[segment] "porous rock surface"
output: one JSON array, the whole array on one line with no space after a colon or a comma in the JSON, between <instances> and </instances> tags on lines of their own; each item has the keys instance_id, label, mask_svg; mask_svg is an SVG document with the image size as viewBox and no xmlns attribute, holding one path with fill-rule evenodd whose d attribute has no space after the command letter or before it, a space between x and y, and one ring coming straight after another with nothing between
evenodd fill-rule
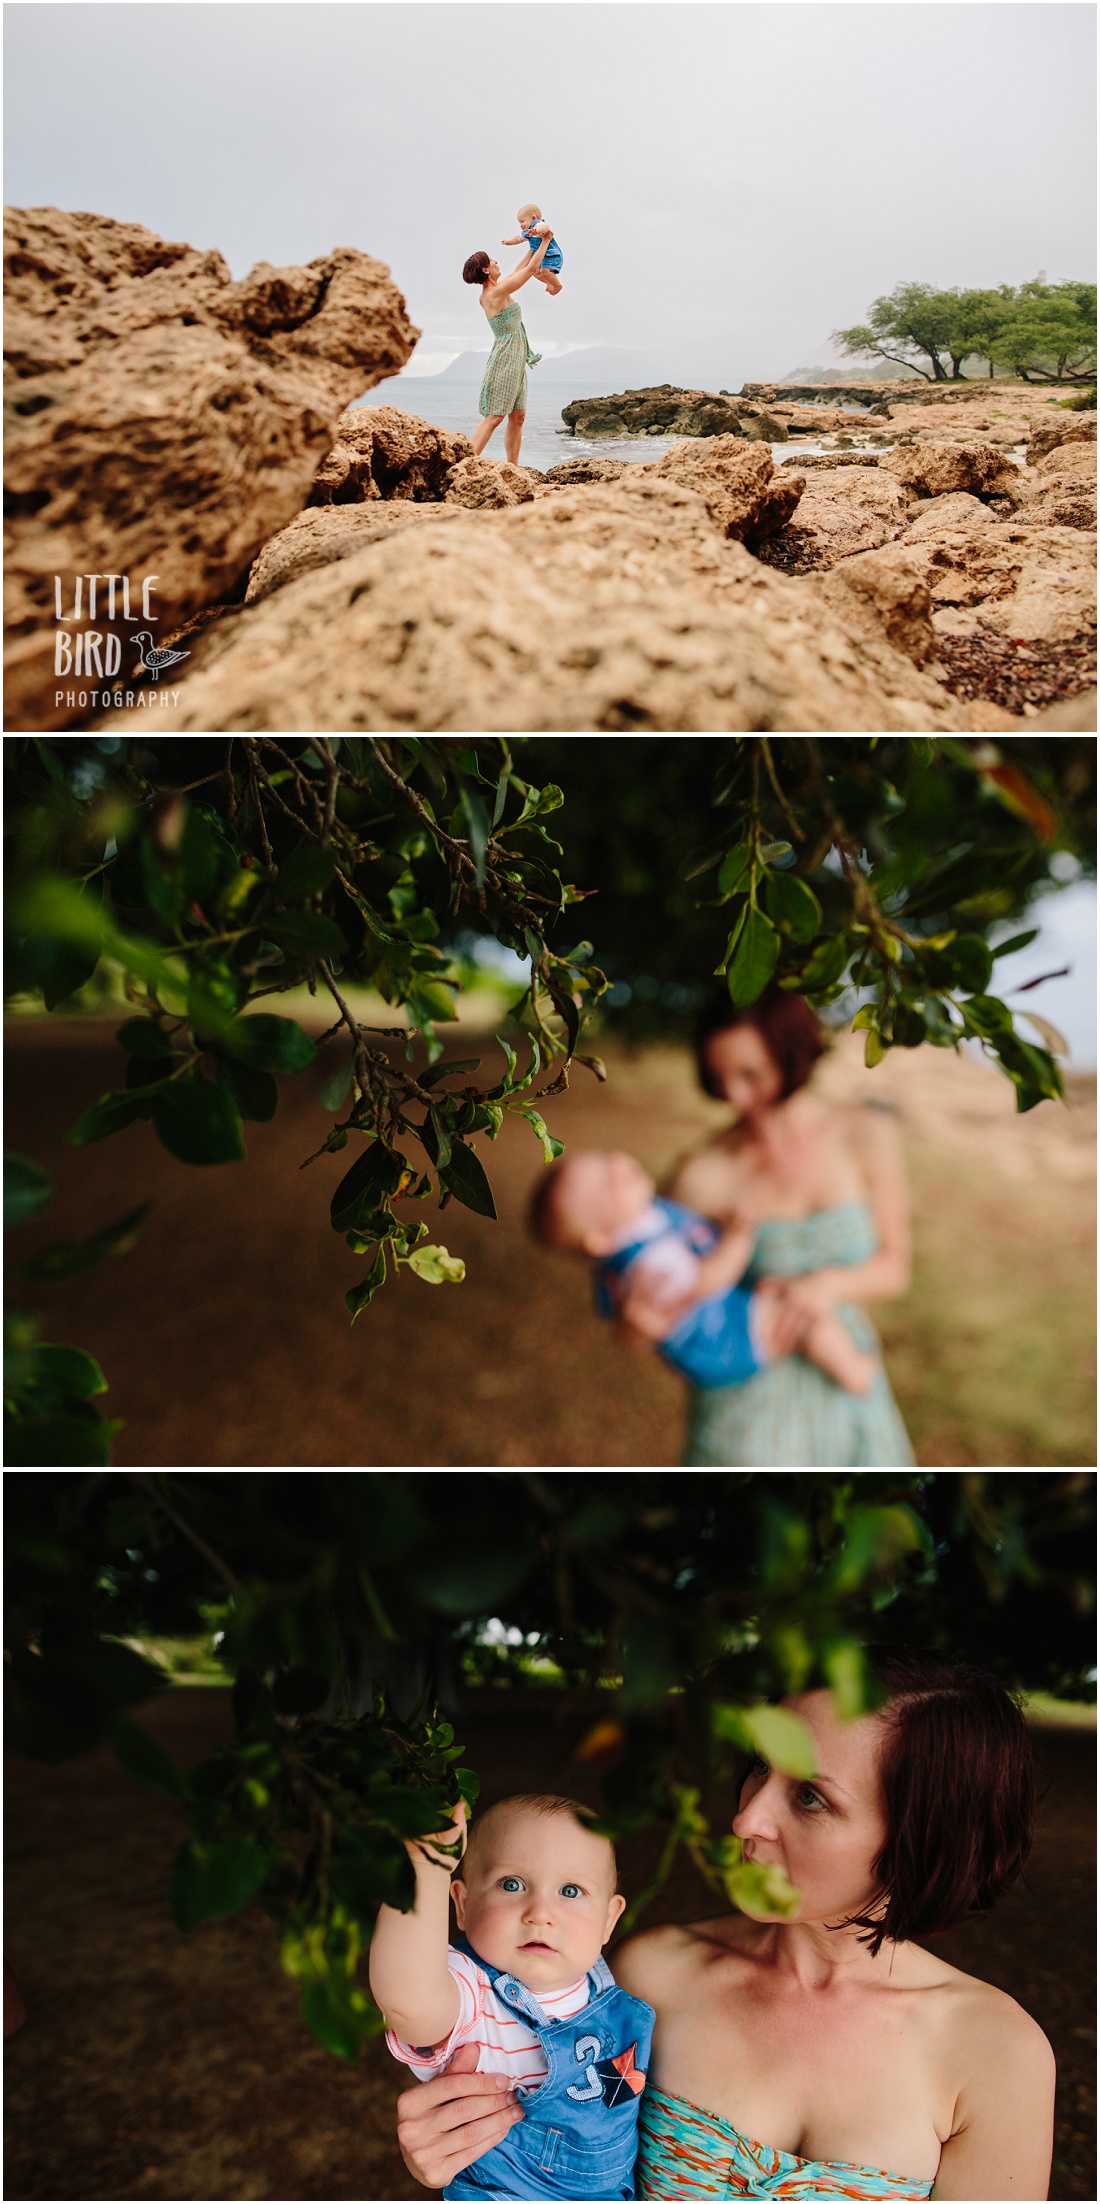
<instances>
[{"instance_id":1,"label":"porous rock surface","mask_svg":"<svg viewBox=\"0 0 1100 2204\"><path fill-rule=\"evenodd\" d=\"M943 636L974 635L983 626L1020 641L1067 642L1096 630L1095 545L1083 532L1055 527L1021 526L1014 520L942 529L935 535L918 536L914 530L878 554L884 568L896 561L909 573L916 564L929 586L934 629Z\"/></svg>"},{"instance_id":2,"label":"porous rock surface","mask_svg":"<svg viewBox=\"0 0 1100 2204\"><path fill-rule=\"evenodd\" d=\"M769 449L759 444L748 445L732 435L709 439L703 446L678 442L657 461L646 466L643 473L697 490L704 498L711 515L729 539L744 542L752 546L775 534L791 517L805 489L805 477L787 469L777 470Z\"/></svg>"},{"instance_id":3,"label":"porous rock surface","mask_svg":"<svg viewBox=\"0 0 1100 2204\"><path fill-rule=\"evenodd\" d=\"M852 621L800 584L770 572L716 523L702 494L654 470L632 470L618 481L546 493L511 510L455 512L445 525L425 525L421 518L318 572L305 574L207 632L172 724L181 731L368 729L541 730L969 730L1000 722L957 702L861 616ZM112 712L110 726L128 725L136 713Z\"/></svg>"},{"instance_id":4,"label":"porous rock surface","mask_svg":"<svg viewBox=\"0 0 1100 2204\"><path fill-rule=\"evenodd\" d=\"M928 437L913 446L884 453L880 467L920 497L929 498L952 492L963 492L982 498L1001 496L1014 500L1018 473L998 447L981 438L968 438L957 442Z\"/></svg>"},{"instance_id":5,"label":"porous rock surface","mask_svg":"<svg viewBox=\"0 0 1100 2204\"><path fill-rule=\"evenodd\" d=\"M469 509L501 509L530 501L543 478L538 471L506 462L498 462L472 453L453 466L447 479L444 495L448 503Z\"/></svg>"},{"instance_id":6,"label":"porous rock surface","mask_svg":"<svg viewBox=\"0 0 1100 2204\"><path fill-rule=\"evenodd\" d=\"M891 645L920 666L937 655L937 638L933 624L931 592L922 560L888 548L850 556L807 584L823 602L833 607L846 622L868 635L884 634Z\"/></svg>"},{"instance_id":7,"label":"porous rock surface","mask_svg":"<svg viewBox=\"0 0 1100 2204\"><path fill-rule=\"evenodd\" d=\"M1025 524L1065 526L1089 530L1096 529L1096 445L1088 442L1073 442L1052 447L1020 473L1016 493L1020 506L1016 518Z\"/></svg>"},{"instance_id":8,"label":"porous rock surface","mask_svg":"<svg viewBox=\"0 0 1100 2204\"><path fill-rule=\"evenodd\" d=\"M223 258L95 214L36 207L6 212L6 726L29 730L80 722L56 699L54 574L61 573L67 602L75 574L128 575L139 610L142 577L156 576L153 608L160 637L239 584L258 548L302 506L347 400L405 365L418 336L386 266L346 247L299 267L278 269L262 262L236 284ZM94 627L132 644L133 624L100 618Z\"/></svg>"},{"instance_id":9,"label":"porous rock surface","mask_svg":"<svg viewBox=\"0 0 1100 2204\"><path fill-rule=\"evenodd\" d=\"M792 575L830 569L841 559L879 548L896 539L907 525L916 497L880 466L873 468L841 468L816 470L809 475L792 519L759 547L759 556L768 564Z\"/></svg>"},{"instance_id":10,"label":"porous rock surface","mask_svg":"<svg viewBox=\"0 0 1100 2204\"><path fill-rule=\"evenodd\" d=\"M545 473L545 483L567 487L574 487L582 483L612 480L622 475L629 462L593 456L586 456L554 464Z\"/></svg>"},{"instance_id":11,"label":"porous rock surface","mask_svg":"<svg viewBox=\"0 0 1100 2204\"><path fill-rule=\"evenodd\" d=\"M335 442L316 474L307 502L312 507L386 499L422 502L439 500L444 494L452 467L473 453L469 438L460 433L444 431L393 406L351 406L340 415Z\"/></svg>"},{"instance_id":12,"label":"porous rock surface","mask_svg":"<svg viewBox=\"0 0 1100 2204\"><path fill-rule=\"evenodd\" d=\"M388 539L401 529L422 522L435 523L453 517L458 509L453 505L396 499L388 502L375 501L364 504L306 508L263 547L252 567L245 596L245 604L260 600L301 575L353 555L368 544Z\"/></svg>"},{"instance_id":13,"label":"porous rock surface","mask_svg":"<svg viewBox=\"0 0 1100 2204\"><path fill-rule=\"evenodd\" d=\"M1078 413L1060 412L1057 418L1044 417L1032 426L1027 457L1029 464L1034 464L1056 448L1074 444L1097 445L1097 411L1083 411Z\"/></svg>"}]
</instances>

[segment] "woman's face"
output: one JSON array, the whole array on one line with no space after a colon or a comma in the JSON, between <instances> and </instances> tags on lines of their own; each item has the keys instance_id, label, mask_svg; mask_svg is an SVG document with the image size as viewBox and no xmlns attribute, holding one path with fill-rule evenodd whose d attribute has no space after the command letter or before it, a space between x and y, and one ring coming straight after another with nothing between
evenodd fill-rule
<instances>
[{"instance_id":1,"label":"woman's face","mask_svg":"<svg viewBox=\"0 0 1100 2204\"><path fill-rule=\"evenodd\" d=\"M753 1024L743 1023L711 1035L705 1045L705 1059L714 1089L731 1104L739 1119L754 1120L781 1099L782 1075L759 1030Z\"/></svg>"},{"instance_id":2,"label":"woman's face","mask_svg":"<svg viewBox=\"0 0 1100 2204\"><path fill-rule=\"evenodd\" d=\"M498 263L494 260L490 259L488 265L486 280L490 283L496 283L500 277L500 268Z\"/></svg>"},{"instance_id":3,"label":"woman's face","mask_svg":"<svg viewBox=\"0 0 1100 2204\"><path fill-rule=\"evenodd\" d=\"M879 1715L842 1722L835 1715L830 1693L820 1690L790 1698L783 1703L802 1718L813 1736L818 1774L811 1782L782 1774L758 1758L743 1787L740 1809L731 1827L742 1841L744 1859L779 1867L802 1894L795 1920L805 1923L834 1923L867 1910L879 1894L873 1866L887 1837L886 1809L878 1770L884 1730ZM773 1919L774 1915L752 1913L752 1918Z\"/></svg>"}]
</instances>

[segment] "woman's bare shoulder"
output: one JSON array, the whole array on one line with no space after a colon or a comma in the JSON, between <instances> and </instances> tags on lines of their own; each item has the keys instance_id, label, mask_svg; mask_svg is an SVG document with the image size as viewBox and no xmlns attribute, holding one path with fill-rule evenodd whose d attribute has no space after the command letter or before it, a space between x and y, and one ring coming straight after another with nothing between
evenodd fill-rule
<instances>
[{"instance_id":1,"label":"woman's bare shoulder","mask_svg":"<svg viewBox=\"0 0 1100 2204\"><path fill-rule=\"evenodd\" d=\"M908 1953L916 1955L921 1986L944 1992L943 2018L958 2056L960 2068L986 2073L1003 2061L1006 2071L1044 2071L1053 2064L1053 2052L1041 2027L1014 1998L989 1982L966 1973L922 1948L909 1946Z\"/></svg>"},{"instance_id":2,"label":"woman's bare shoulder","mask_svg":"<svg viewBox=\"0 0 1100 2204\"><path fill-rule=\"evenodd\" d=\"M667 1190L673 1198L709 1214L713 1208L720 1212L729 1206L730 1197L738 1178L741 1144L734 1129L727 1128L704 1146L691 1151L677 1162L667 1180Z\"/></svg>"},{"instance_id":3,"label":"woman's bare shoulder","mask_svg":"<svg viewBox=\"0 0 1100 2204\"><path fill-rule=\"evenodd\" d=\"M640 1931L629 1937L614 1954L613 1971L621 1987L647 1995L691 1973L730 1947L730 1917L722 1916L716 1919L685 1924L667 1924Z\"/></svg>"}]
</instances>

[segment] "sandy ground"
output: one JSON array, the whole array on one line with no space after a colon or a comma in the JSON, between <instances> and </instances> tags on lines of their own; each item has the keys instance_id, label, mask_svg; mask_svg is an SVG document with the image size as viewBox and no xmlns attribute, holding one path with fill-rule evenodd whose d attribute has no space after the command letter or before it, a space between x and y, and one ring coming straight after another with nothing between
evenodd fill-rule
<instances>
[{"instance_id":1,"label":"sandy ground","mask_svg":"<svg viewBox=\"0 0 1100 2204\"><path fill-rule=\"evenodd\" d=\"M424 2195L405 2173L394 2144L393 2104L405 2078L382 2046L371 2045L350 2069L317 2046L301 2024L294 1988L280 1972L272 1924L257 1909L182 1937L171 1924L166 1897L168 1865L181 1831L173 1808L131 1784L105 1752L56 1770L12 1761L7 1771L8 1956L24 1991L29 2019L8 2045L6 2196L10 2199L406 2199ZM1026 1885L985 1922L936 1941L944 1957L1015 1995L1048 2032L1060 2066L1053 2198L1094 2198L1094 1735L1041 1730L1037 1736L1047 1789ZM485 1801L522 1788L560 1788L586 1796L586 1777L569 1756L590 1712L480 1692L460 1717L459 1733L483 1779ZM190 1765L230 1731L228 1693L185 1688L142 1712L145 1723ZM650 1920L689 1919L716 1910L689 1868L682 1868L652 1909ZM636 1889L653 1853L644 1839L622 1848L622 1887Z\"/></svg>"},{"instance_id":2,"label":"sandy ground","mask_svg":"<svg viewBox=\"0 0 1100 2204\"><path fill-rule=\"evenodd\" d=\"M428 1212L432 1233L468 1262L465 1285L431 1287L404 1273L351 1328L341 1298L366 1267L329 1228L327 1203L350 1152L298 1168L331 1124L314 1095L332 1060L286 1082L275 1120L246 1126L247 1163L201 1171L175 1162L143 1123L86 1150L67 1148L63 1136L90 1100L120 1083L120 1055L105 1030L37 1021L9 1028L7 1142L49 1168L58 1190L51 1208L12 1243L18 1257L49 1240L87 1233L148 1197L156 1206L137 1249L89 1276L30 1296L47 1337L89 1347L109 1377L106 1412L126 1419L115 1456L120 1466L572 1466L670 1466L681 1458L682 1381L653 1355L626 1353L592 1310L584 1266L533 1245L523 1229L526 1199L543 1166L533 1134L516 1119L487 1155L502 1221L482 1220L456 1205ZM922 1465L1093 1465L1095 1081L1075 1079L1068 1109L1049 1103L1018 1119L1009 1083L982 1062L928 1049L893 1054L871 1074L848 1038L820 1071L821 1091L846 1100L869 1094L897 1111L914 1187L916 1266L910 1295L876 1310L894 1383ZM545 1106L550 1129L573 1144L630 1147L659 1175L725 1121L725 1111L698 1094L687 1053L670 1047L632 1055L610 1049L608 1084L577 1068L569 1094ZM451 1053L494 1057L491 1038L462 1034Z\"/></svg>"}]
</instances>

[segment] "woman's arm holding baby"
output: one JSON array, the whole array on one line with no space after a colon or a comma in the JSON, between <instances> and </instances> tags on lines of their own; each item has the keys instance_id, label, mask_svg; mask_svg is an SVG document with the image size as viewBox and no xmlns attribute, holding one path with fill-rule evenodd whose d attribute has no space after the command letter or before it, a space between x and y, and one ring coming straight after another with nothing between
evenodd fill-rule
<instances>
[{"instance_id":1,"label":"woman's arm holding baby","mask_svg":"<svg viewBox=\"0 0 1100 2204\"><path fill-rule=\"evenodd\" d=\"M414 1910L406 1914L382 1904L370 1949L369 1976L371 1992L391 2028L409 2044L429 2047L447 2037L459 2014L460 1998L457 1982L448 1967L449 1893L453 1862L424 1849L454 1842L455 1826L433 1837L407 1844L417 1877ZM455 1810L457 1833L465 1835L465 1807Z\"/></svg>"}]
</instances>

